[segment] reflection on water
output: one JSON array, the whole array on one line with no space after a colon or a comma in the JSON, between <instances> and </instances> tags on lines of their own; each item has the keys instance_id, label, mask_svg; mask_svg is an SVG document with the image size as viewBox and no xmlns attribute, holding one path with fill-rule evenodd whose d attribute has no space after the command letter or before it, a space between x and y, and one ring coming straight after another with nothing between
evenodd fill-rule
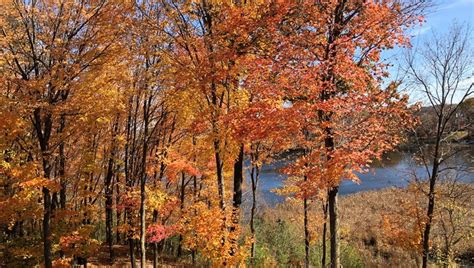
<instances>
[{"instance_id":1,"label":"reflection on water","mask_svg":"<svg viewBox=\"0 0 474 268\"><path fill-rule=\"evenodd\" d=\"M368 173L358 174L360 180L360 184L350 181L343 181L340 187L340 191L341 195L354 193L362 191L374 190L389 187L405 187L415 174L419 178L425 179L428 175L425 165L420 161L415 161L414 152L404 151L406 152L392 152L385 155L381 161L374 162ZM262 167L259 184L260 197L261 201L270 205L283 202L285 198L277 195L270 191L275 188L281 187L286 176L280 173L279 169L285 166L286 162L280 161ZM461 172L449 171L444 172L445 176L457 176L459 181L470 183L474 183L474 146L465 146L457 145L455 149L462 149L462 152L451 158L446 162L448 166L453 167L462 168ZM427 163L429 171L431 169L431 163ZM246 183L250 183L248 177ZM426 148L427 151L432 148ZM449 151L449 148L444 150Z\"/></svg>"}]
</instances>

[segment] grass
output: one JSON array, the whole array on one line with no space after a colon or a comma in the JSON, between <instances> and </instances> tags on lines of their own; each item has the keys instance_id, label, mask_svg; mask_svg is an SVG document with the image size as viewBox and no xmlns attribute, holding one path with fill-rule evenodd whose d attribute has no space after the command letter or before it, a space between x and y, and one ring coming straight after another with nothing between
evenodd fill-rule
<instances>
[{"instance_id":1,"label":"grass","mask_svg":"<svg viewBox=\"0 0 474 268\"><path fill-rule=\"evenodd\" d=\"M341 197L339 201L341 252L341 262L344 267L415 267L419 265L421 258L421 228L416 228L417 224L423 226L426 198L413 186L406 189L389 188L375 191L363 192ZM438 186L437 199L437 205L431 239L432 254L431 259L432 265L440 265L458 263L470 265L474 264L474 240L472 236L474 229L474 186L470 184L459 184L454 186L446 184ZM301 201L292 199L274 208L268 208L260 216L257 226L257 260L263 264L300 266L304 258L303 213ZM323 222L321 205L321 201L313 201L310 210L311 258L312 265L320 268L322 226ZM388 218L397 223L397 233L393 233L392 229L387 228L384 219ZM451 237L450 252L450 257L445 253L446 237Z\"/></svg>"}]
</instances>

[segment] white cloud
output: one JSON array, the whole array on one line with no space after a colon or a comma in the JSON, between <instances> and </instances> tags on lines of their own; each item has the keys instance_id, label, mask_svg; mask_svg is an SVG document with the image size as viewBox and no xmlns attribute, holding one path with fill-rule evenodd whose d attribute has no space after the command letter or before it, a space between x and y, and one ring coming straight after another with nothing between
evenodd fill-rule
<instances>
[{"instance_id":1,"label":"white cloud","mask_svg":"<svg viewBox=\"0 0 474 268\"><path fill-rule=\"evenodd\" d=\"M428 32L430 29L431 31L431 26L423 26L425 27L421 27L417 29L412 30L411 35L414 36L418 36Z\"/></svg>"}]
</instances>

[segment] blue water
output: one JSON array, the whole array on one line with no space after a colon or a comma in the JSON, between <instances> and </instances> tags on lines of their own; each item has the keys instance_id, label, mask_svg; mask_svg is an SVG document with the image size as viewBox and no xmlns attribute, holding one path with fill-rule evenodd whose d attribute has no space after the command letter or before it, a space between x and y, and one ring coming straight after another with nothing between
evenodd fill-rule
<instances>
[{"instance_id":1,"label":"blue water","mask_svg":"<svg viewBox=\"0 0 474 268\"><path fill-rule=\"evenodd\" d=\"M375 163L368 173L358 174L360 180L360 184L347 180L341 183L339 193L343 195L365 191L374 190L390 187L406 187L415 176L419 179L428 179L428 174L424 165L414 160L412 153L406 152L393 152L383 157L382 161ZM258 188L259 194L259 204L274 205L284 201L285 197L272 192L272 189L282 187L284 181L287 177L279 171L286 165L288 160L283 161L278 161L262 166ZM445 171L441 179L445 177L455 178L459 181L470 183L474 183L474 145L466 148L464 152L446 162L451 167L456 167L459 171ZM250 177L248 174L246 182L248 186L244 197L248 200L251 198L250 187ZM428 167L429 171L431 167L429 163Z\"/></svg>"}]
</instances>

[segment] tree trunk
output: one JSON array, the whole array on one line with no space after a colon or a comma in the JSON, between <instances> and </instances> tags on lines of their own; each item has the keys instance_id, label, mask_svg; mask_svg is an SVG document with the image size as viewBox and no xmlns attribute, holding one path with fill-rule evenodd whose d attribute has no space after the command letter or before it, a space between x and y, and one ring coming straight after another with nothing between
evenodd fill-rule
<instances>
[{"instance_id":1,"label":"tree trunk","mask_svg":"<svg viewBox=\"0 0 474 268\"><path fill-rule=\"evenodd\" d=\"M136 111L132 116L133 106L133 102L134 100L132 96L129 100L129 110L127 118L127 128L126 135L125 154L124 169L125 177L126 191L131 189L133 185L132 173L133 169L133 161L135 154L135 149L134 142L135 144L136 118ZM129 231L126 236L127 241L128 240L130 260L131 268L136 268L136 263L134 251L134 245L133 234ZM124 223L127 222L132 227L132 212L130 208L126 207L124 215Z\"/></svg>"},{"instance_id":2,"label":"tree trunk","mask_svg":"<svg viewBox=\"0 0 474 268\"><path fill-rule=\"evenodd\" d=\"M211 104L212 111L211 118L212 132L214 135L214 140L213 142L216 166L216 170L218 190L219 199L220 207L223 212L223 230L227 229L226 228L225 205L225 191L223 173L223 162L221 156L221 141L219 140L219 136L220 132L218 122L220 111L219 109L222 107L222 102L219 103L216 82L213 77L210 84ZM207 33L205 34L212 37L213 23L213 18L208 9L208 5L204 5L204 11L203 18L205 26ZM212 53L214 51L213 44L207 41L207 47L210 52L210 56L209 60L213 65L215 62ZM223 243L225 243L225 237L223 237Z\"/></svg>"},{"instance_id":3,"label":"tree trunk","mask_svg":"<svg viewBox=\"0 0 474 268\"><path fill-rule=\"evenodd\" d=\"M197 180L197 176L193 176L193 203L197 203L198 199L198 195ZM192 265L195 266L196 248L193 248L192 251ZM194 213L195 217L197 215L197 211L195 207L194 209ZM194 147L196 145L194 135L193 138L193 143ZM194 232L193 234L195 236L196 236Z\"/></svg>"},{"instance_id":4,"label":"tree trunk","mask_svg":"<svg viewBox=\"0 0 474 268\"><path fill-rule=\"evenodd\" d=\"M158 244L159 243L155 242L153 244L153 268L156 268L158 263ZM158 219L158 212L159 211L155 210L153 212L153 223L157 224L156 223Z\"/></svg>"},{"instance_id":5,"label":"tree trunk","mask_svg":"<svg viewBox=\"0 0 474 268\"><path fill-rule=\"evenodd\" d=\"M149 106L151 102L152 97L150 96L147 101L145 98L143 109L144 117L144 127L143 144L142 165L140 185L140 240L141 262L141 268L144 268L146 264L146 225L145 198L146 200L145 186L147 178L146 169L148 144L149 110Z\"/></svg>"},{"instance_id":6,"label":"tree trunk","mask_svg":"<svg viewBox=\"0 0 474 268\"><path fill-rule=\"evenodd\" d=\"M428 198L427 217L427 221L425 224L425 228L423 234L423 245L422 268L426 268L428 263L429 249L429 240L431 227L433 218L433 214L435 205L435 188L439 170L439 158L438 153L439 155L440 138L437 139L434 156L433 166L431 175L430 180Z\"/></svg>"},{"instance_id":7,"label":"tree trunk","mask_svg":"<svg viewBox=\"0 0 474 268\"><path fill-rule=\"evenodd\" d=\"M115 187L116 189L116 194L115 203L118 204L119 204L120 200L120 186L119 177L117 174L116 179ZM116 216L116 226L120 226L120 219L122 215L120 211L118 210L117 209ZM121 244L121 239L119 230L117 228L116 233L116 242L117 244ZM119 165L118 170L120 170L120 166Z\"/></svg>"},{"instance_id":8,"label":"tree trunk","mask_svg":"<svg viewBox=\"0 0 474 268\"><path fill-rule=\"evenodd\" d=\"M322 252L321 267L326 267L326 259L327 245L326 240L327 230L328 202L326 199L323 204L323 215L324 221L323 225L322 238Z\"/></svg>"},{"instance_id":9,"label":"tree trunk","mask_svg":"<svg viewBox=\"0 0 474 268\"><path fill-rule=\"evenodd\" d=\"M251 249L251 260L252 264L254 262L255 254L255 241L256 243L254 220L256 214L257 202L256 191L257 191L259 175L259 169L258 165L254 165L251 171L252 203L250 219L250 228L252 240Z\"/></svg>"},{"instance_id":10,"label":"tree trunk","mask_svg":"<svg viewBox=\"0 0 474 268\"><path fill-rule=\"evenodd\" d=\"M242 202L242 191L243 175L243 171L244 149L243 145L241 143L238 156L235 161L234 164L233 190L233 202L232 221L232 225L230 228L230 232L235 232L236 228L239 224L240 214L240 209ZM236 239L232 238L230 242L231 244L230 254L231 256L235 255L236 251L236 245L238 241Z\"/></svg>"},{"instance_id":11,"label":"tree trunk","mask_svg":"<svg viewBox=\"0 0 474 268\"><path fill-rule=\"evenodd\" d=\"M140 224L141 226L140 235L141 267L144 268L146 265L146 211L145 204L146 194L146 190L145 186L147 181L147 167L148 143L150 116L150 109L153 97L153 95L149 95L147 100L145 97L143 108L144 123L143 145L142 164L140 192L141 192L140 211Z\"/></svg>"},{"instance_id":12,"label":"tree trunk","mask_svg":"<svg viewBox=\"0 0 474 268\"><path fill-rule=\"evenodd\" d=\"M243 172L244 150L243 143L240 147L238 156L234 163L234 182L233 201L233 205L234 209L239 209L242 203L242 194ZM237 222L236 222L238 225L238 218L236 218Z\"/></svg>"},{"instance_id":13,"label":"tree trunk","mask_svg":"<svg viewBox=\"0 0 474 268\"><path fill-rule=\"evenodd\" d=\"M308 268L310 264L309 256L310 252L310 237L308 227L308 202L307 198L304 198L303 202L304 210L304 233L305 253L305 259L304 264L305 268Z\"/></svg>"},{"instance_id":14,"label":"tree trunk","mask_svg":"<svg viewBox=\"0 0 474 268\"><path fill-rule=\"evenodd\" d=\"M129 252L130 258L131 268L136 268L136 264L134 248L134 241L132 237L130 237L128 238L129 244Z\"/></svg>"},{"instance_id":15,"label":"tree trunk","mask_svg":"<svg viewBox=\"0 0 474 268\"><path fill-rule=\"evenodd\" d=\"M110 193L106 198L105 204L106 208L106 242L108 246L109 254L109 258L112 263L113 260L113 237L112 228L113 222L112 224L113 218L112 205L112 197Z\"/></svg>"},{"instance_id":16,"label":"tree trunk","mask_svg":"<svg viewBox=\"0 0 474 268\"><path fill-rule=\"evenodd\" d=\"M49 180L51 175L51 170L49 141L52 127L52 115L48 113L42 118L41 113L41 108L34 109L33 117L34 115L33 123L41 150L43 171L44 178ZM44 210L43 215L43 248L45 268L52 268L51 243L51 234L50 225L52 205L51 195L49 189L42 187L43 199L43 206Z\"/></svg>"},{"instance_id":17,"label":"tree trunk","mask_svg":"<svg viewBox=\"0 0 474 268\"><path fill-rule=\"evenodd\" d=\"M109 254L109 258L112 263L113 260L113 235L112 231L113 221L113 195L114 185L112 185L112 180L114 173L115 149L115 141L118 130L119 119L117 115L115 121L112 131L110 153L108 161L107 171L105 179L105 195L106 199L105 201L106 223L106 242L108 246Z\"/></svg>"},{"instance_id":18,"label":"tree trunk","mask_svg":"<svg viewBox=\"0 0 474 268\"><path fill-rule=\"evenodd\" d=\"M185 193L185 174L183 171L182 173L181 187L180 198L180 210L182 214L184 209ZM177 257L180 257L182 254L182 236L180 233L179 237L177 253Z\"/></svg>"},{"instance_id":19,"label":"tree trunk","mask_svg":"<svg viewBox=\"0 0 474 268\"><path fill-rule=\"evenodd\" d=\"M328 192L328 202L330 229L330 243L331 247L330 250L331 268L339 268L340 264L339 256L338 225L337 197L338 193L338 186L331 188Z\"/></svg>"},{"instance_id":20,"label":"tree trunk","mask_svg":"<svg viewBox=\"0 0 474 268\"><path fill-rule=\"evenodd\" d=\"M337 58L337 39L340 37L342 30L341 26L344 20L344 12L347 1L338 1L338 2L333 11L333 19L332 26L328 33L324 59L329 64L326 75L323 76L323 81L328 83L332 88L324 89L321 95L321 101L329 101L335 94L333 90L337 88L336 80L337 80L334 70L335 59ZM328 189L328 203L330 228L330 243L331 247L330 252L331 268L339 268L340 264L339 259L338 226L337 199L339 185ZM324 142L324 146L326 150L326 162L331 161L331 154L334 150L334 134L331 127L325 127L324 130L325 137ZM328 113L321 110L319 112L319 117L322 122L330 123L332 120L332 113ZM330 179L337 179L335 178L327 178Z\"/></svg>"},{"instance_id":21,"label":"tree trunk","mask_svg":"<svg viewBox=\"0 0 474 268\"><path fill-rule=\"evenodd\" d=\"M112 199L112 195L113 187L112 189L111 184L113 173L113 157L111 154L109 161L107 170L107 174L105 177L105 239L109 248L109 256L111 263L113 260L113 253L112 244L113 244L112 227L113 214L112 207L113 203Z\"/></svg>"},{"instance_id":22,"label":"tree trunk","mask_svg":"<svg viewBox=\"0 0 474 268\"><path fill-rule=\"evenodd\" d=\"M50 191L45 187L44 186L42 190L43 194L44 209L43 220L43 238L44 256L45 268L52 268L51 244L51 232L50 228L51 208L51 198Z\"/></svg>"},{"instance_id":23,"label":"tree trunk","mask_svg":"<svg viewBox=\"0 0 474 268\"><path fill-rule=\"evenodd\" d=\"M223 163L219 152L220 150L219 141L215 140L214 143L215 157L216 167L217 181L218 189L219 203L221 210L225 211L224 191L223 169Z\"/></svg>"},{"instance_id":24,"label":"tree trunk","mask_svg":"<svg viewBox=\"0 0 474 268\"><path fill-rule=\"evenodd\" d=\"M64 210L65 208L66 210L66 188L67 186L65 176L65 164L66 160L65 153L65 142L63 138L62 139L59 146L59 168L58 172L60 179L60 183L61 187L59 195L60 199L60 208ZM65 120L65 115L61 115L60 118L60 122L59 131L61 134L64 132L66 119Z\"/></svg>"}]
</instances>

